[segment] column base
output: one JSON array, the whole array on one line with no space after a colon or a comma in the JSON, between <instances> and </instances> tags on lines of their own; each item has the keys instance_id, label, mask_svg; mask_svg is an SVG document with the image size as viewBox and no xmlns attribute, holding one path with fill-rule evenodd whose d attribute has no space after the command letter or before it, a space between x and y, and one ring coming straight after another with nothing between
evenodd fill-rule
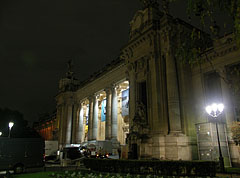
<instances>
[{"instance_id":1,"label":"column base","mask_svg":"<svg viewBox=\"0 0 240 178\"><path fill-rule=\"evenodd\" d=\"M176 133L176 132L174 133L170 133L169 135L165 136L165 155L166 159L175 160L192 160L192 150L189 138L185 135L181 133Z\"/></svg>"},{"instance_id":2,"label":"column base","mask_svg":"<svg viewBox=\"0 0 240 178\"><path fill-rule=\"evenodd\" d=\"M140 159L152 159L171 160L191 160L196 159L197 155L197 148L195 143L194 145L192 140L191 142L191 138L185 135L180 132L176 132L168 135L164 135L160 134L152 135L146 142L142 142L138 144L140 149L139 151L139 155Z\"/></svg>"},{"instance_id":3,"label":"column base","mask_svg":"<svg viewBox=\"0 0 240 178\"><path fill-rule=\"evenodd\" d=\"M186 136L181 132L183 131L172 131L167 135L176 136L178 137L179 136Z\"/></svg>"},{"instance_id":4,"label":"column base","mask_svg":"<svg viewBox=\"0 0 240 178\"><path fill-rule=\"evenodd\" d=\"M116 138L112 138L111 140L112 144L112 154L114 155L118 155L118 150L120 147L120 143Z\"/></svg>"}]
</instances>

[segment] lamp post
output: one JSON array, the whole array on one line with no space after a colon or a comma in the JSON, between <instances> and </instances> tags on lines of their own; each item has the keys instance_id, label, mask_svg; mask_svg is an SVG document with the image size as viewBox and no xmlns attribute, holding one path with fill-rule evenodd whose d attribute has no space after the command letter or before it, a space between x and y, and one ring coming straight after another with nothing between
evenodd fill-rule
<instances>
[{"instance_id":1,"label":"lamp post","mask_svg":"<svg viewBox=\"0 0 240 178\"><path fill-rule=\"evenodd\" d=\"M14 124L13 122L9 122L9 133L8 137L10 138L11 127L12 128Z\"/></svg>"},{"instance_id":2,"label":"lamp post","mask_svg":"<svg viewBox=\"0 0 240 178\"><path fill-rule=\"evenodd\" d=\"M217 119L218 116L222 113L224 109L224 105L221 103L218 104L214 103L212 105L208 105L205 109L208 114L212 117L216 119ZM226 171L224 169L224 161L221 150L220 141L219 137L218 126L217 121L215 122L216 124L217 140L218 140L219 156L219 161L221 173L222 172Z\"/></svg>"}]
</instances>

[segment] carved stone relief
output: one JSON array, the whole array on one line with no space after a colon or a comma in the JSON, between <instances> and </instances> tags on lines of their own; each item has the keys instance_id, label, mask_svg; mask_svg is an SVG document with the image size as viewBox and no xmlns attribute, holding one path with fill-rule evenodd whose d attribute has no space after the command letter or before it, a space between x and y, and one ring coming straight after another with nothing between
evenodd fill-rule
<instances>
[{"instance_id":1,"label":"carved stone relief","mask_svg":"<svg viewBox=\"0 0 240 178\"><path fill-rule=\"evenodd\" d=\"M137 105L135 115L133 119L133 125L131 126L130 131L129 138L128 138L130 143L134 142L139 139L141 140L147 138L148 138L149 128L147 121L146 112L146 106L141 102L137 102Z\"/></svg>"}]
</instances>

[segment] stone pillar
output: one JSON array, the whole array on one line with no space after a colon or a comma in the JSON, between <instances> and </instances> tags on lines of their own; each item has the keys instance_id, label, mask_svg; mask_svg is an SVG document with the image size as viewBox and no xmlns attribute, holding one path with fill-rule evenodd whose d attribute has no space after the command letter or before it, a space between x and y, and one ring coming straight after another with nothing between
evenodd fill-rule
<instances>
[{"instance_id":1,"label":"stone pillar","mask_svg":"<svg viewBox=\"0 0 240 178\"><path fill-rule=\"evenodd\" d=\"M128 66L128 70L127 74L128 72L129 84L129 127L130 129L133 124L133 119L135 115L136 99L136 80L134 64L129 64Z\"/></svg>"},{"instance_id":2,"label":"stone pillar","mask_svg":"<svg viewBox=\"0 0 240 178\"><path fill-rule=\"evenodd\" d=\"M61 135L60 136L60 145L63 147L65 145L66 131L66 119L67 111L66 107L67 109L67 104L63 104L62 107L61 112L62 110L61 115L61 120L60 125L61 123L60 131Z\"/></svg>"},{"instance_id":3,"label":"stone pillar","mask_svg":"<svg viewBox=\"0 0 240 178\"><path fill-rule=\"evenodd\" d=\"M117 123L118 107L117 92L115 85L112 89L112 102L111 117L112 118L111 122L112 120L111 125L112 123L111 127L112 125L111 133L112 139L117 139L118 127Z\"/></svg>"},{"instance_id":4,"label":"stone pillar","mask_svg":"<svg viewBox=\"0 0 240 178\"><path fill-rule=\"evenodd\" d=\"M78 143L78 144L83 142L83 133L84 135L83 128L83 108L81 103L80 106L81 107L79 107L76 125L76 143Z\"/></svg>"},{"instance_id":5,"label":"stone pillar","mask_svg":"<svg viewBox=\"0 0 240 178\"><path fill-rule=\"evenodd\" d=\"M62 105L58 105L57 109L57 113L58 127L58 138L59 148L60 150L63 142L62 139L62 128L63 116L62 118L63 110L63 106Z\"/></svg>"},{"instance_id":6,"label":"stone pillar","mask_svg":"<svg viewBox=\"0 0 240 178\"><path fill-rule=\"evenodd\" d=\"M97 96L94 96L93 101L93 125L92 123L93 127L93 133L92 140L97 140L98 126L98 101Z\"/></svg>"},{"instance_id":7,"label":"stone pillar","mask_svg":"<svg viewBox=\"0 0 240 178\"><path fill-rule=\"evenodd\" d=\"M225 115L224 113L221 117L225 119L223 120L226 120L226 125L228 129L228 130L232 130L231 129L232 122L234 122L234 105L232 100L231 102L232 94L233 94L230 88L229 89L229 84L226 83L226 81L224 81L222 77L226 78L225 79L229 76L227 76L227 72L223 70L221 74L223 76L221 77L220 78L221 86L222 92L221 90L222 94L222 98L224 105L229 106L225 108L224 111Z\"/></svg>"},{"instance_id":8,"label":"stone pillar","mask_svg":"<svg viewBox=\"0 0 240 178\"><path fill-rule=\"evenodd\" d=\"M164 135L168 133L168 123L167 100L166 81L165 76L166 76L165 72L166 66L165 61L166 63L165 57L161 58L159 52L154 52L156 53L152 53L149 57L149 66L150 70L148 75L147 78L147 84L152 86L148 88L148 97L149 105L151 106L148 111L148 116L149 126L151 129L151 133L155 133L155 137L159 137L159 135Z\"/></svg>"},{"instance_id":9,"label":"stone pillar","mask_svg":"<svg viewBox=\"0 0 240 178\"><path fill-rule=\"evenodd\" d=\"M79 115L78 112L79 106L78 104L74 104L73 107L72 112L73 110L72 117L72 130L71 143L76 143L76 133L78 125L77 123L79 119Z\"/></svg>"},{"instance_id":10,"label":"stone pillar","mask_svg":"<svg viewBox=\"0 0 240 178\"><path fill-rule=\"evenodd\" d=\"M89 100L89 104L88 117L88 140L92 140L93 132L93 97L89 97L88 100Z\"/></svg>"},{"instance_id":11,"label":"stone pillar","mask_svg":"<svg viewBox=\"0 0 240 178\"><path fill-rule=\"evenodd\" d=\"M68 104L66 107L66 123L65 128L66 126L65 139L65 144L69 144L71 143L72 129L72 122L73 110L73 106L72 104Z\"/></svg>"},{"instance_id":12,"label":"stone pillar","mask_svg":"<svg viewBox=\"0 0 240 178\"><path fill-rule=\"evenodd\" d=\"M60 129L61 115L61 105L57 105L57 109L56 118L56 123L55 127L58 129Z\"/></svg>"},{"instance_id":13,"label":"stone pillar","mask_svg":"<svg viewBox=\"0 0 240 178\"><path fill-rule=\"evenodd\" d=\"M106 116L105 131L105 140L111 140L111 106L112 108L111 104L112 96L111 90L112 89L108 88L104 91L106 91Z\"/></svg>"},{"instance_id":14,"label":"stone pillar","mask_svg":"<svg viewBox=\"0 0 240 178\"><path fill-rule=\"evenodd\" d=\"M170 127L170 134L179 133L183 132L182 131L181 124L180 112L179 97L179 89L177 77L176 66L174 57L172 56L172 52L170 51L169 50L166 54L166 74L167 86L168 106L169 121Z\"/></svg>"}]
</instances>

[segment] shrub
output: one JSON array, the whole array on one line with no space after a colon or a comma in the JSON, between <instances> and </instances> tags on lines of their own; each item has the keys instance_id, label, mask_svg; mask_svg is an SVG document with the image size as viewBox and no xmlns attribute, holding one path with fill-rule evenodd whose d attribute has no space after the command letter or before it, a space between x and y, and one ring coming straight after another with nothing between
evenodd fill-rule
<instances>
[{"instance_id":1,"label":"shrub","mask_svg":"<svg viewBox=\"0 0 240 178\"><path fill-rule=\"evenodd\" d=\"M212 161L169 161L147 160L125 160L105 159L84 159L84 165L94 171L104 172L108 172L138 174L150 174L154 175L173 176L215 176L216 174L216 163Z\"/></svg>"}]
</instances>

